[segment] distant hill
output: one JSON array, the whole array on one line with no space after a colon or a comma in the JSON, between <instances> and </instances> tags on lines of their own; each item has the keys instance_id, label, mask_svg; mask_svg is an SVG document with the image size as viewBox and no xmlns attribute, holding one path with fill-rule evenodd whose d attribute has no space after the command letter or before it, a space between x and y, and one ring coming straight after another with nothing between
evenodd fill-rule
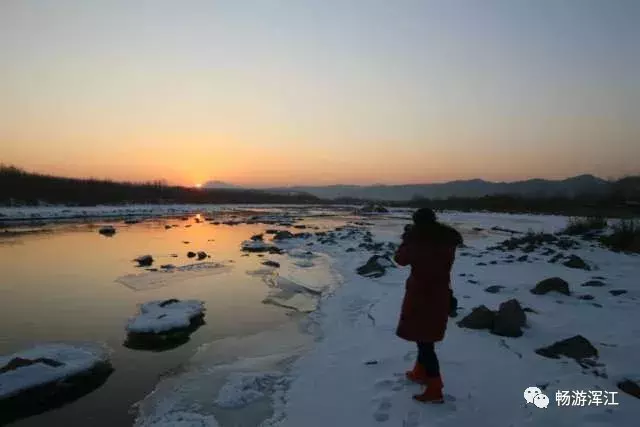
<instances>
[{"instance_id":1,"label":"distant hill","mask_svg":"<svg viewBox=\"0 0 640 427\"><path fill-rule=\"evenodd\" d=\"M352 185L312 186L301 186L270 188L265 191L291 194L295 192L310 194L323 199L351 198L358 199L396 201L405 201L418 198L443 199L454 197L474 198L492 195L510 195L528 197L571 197L584 194L602 194L609 190L609 182L591 175L582 175L562 180L553 180L535 179L513 182L490 182L479 179L432 184L387 185L356 186Z\"/></svg>"},{"instance_id":2,"label":"distant hill","mask_svg":"<svg viewBox=\"0 0 640 427\"><path fill-rule=\"evenodd\" d=\"M232 184L217 180L213 180L207 182L202 185L202 188L211 189L242 189L242 187Z\"/></svg>"}]
</instances>

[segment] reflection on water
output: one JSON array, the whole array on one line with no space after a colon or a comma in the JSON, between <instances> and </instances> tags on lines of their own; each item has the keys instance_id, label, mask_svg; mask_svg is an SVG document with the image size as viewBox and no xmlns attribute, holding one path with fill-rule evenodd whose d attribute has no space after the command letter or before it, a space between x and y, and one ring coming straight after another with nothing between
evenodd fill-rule
<instances>
[{"instance_id":1,"label":"reflection on water","mask_svg":"<svg viewBox=\"0 0 640 427\"><path fill-rule=\"evenodd\" d=\"M171 220L146 221L138 224L115 223L116 233L112 238L97 233L102 224L61 225L46 233L14 234L0 238L0 291L2 306L0 313L0 353L8 354L40 342L104 342L114 350L111 358L115 371L103 387L63 408L17 422L15 426L70 425L70 419L77 425L107 426L131 425L130 405L148 395L163 373L172 370L191 357L200 345L231 337L252 335L291 322L286 310L262 303L271 291L264 283L261 275L246 275L247 271L263 268L261 262L267 259L255 255L241 256L240 242L273 226L256 225L216 226L191 218L187 221ZM185 345L169 351L159 353L141 352L123 347L126 320L137 312L137 303L170 298L204 300L206 307L206 324L196 331ZM172 273L152 272L137 266L133 259L146 254L154 256L153 269L171 263L178 268ZM186 256L189 251L204 251L212 257L199 263ZM269 255L268 259L282 263L284 275L288 272L287 255Z\"/></svg>"}]
</instances>

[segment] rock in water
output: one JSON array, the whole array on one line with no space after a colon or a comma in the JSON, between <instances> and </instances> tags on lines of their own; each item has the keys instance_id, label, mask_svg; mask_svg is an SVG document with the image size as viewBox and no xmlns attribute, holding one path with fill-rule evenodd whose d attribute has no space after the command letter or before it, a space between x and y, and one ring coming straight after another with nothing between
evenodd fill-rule
<instances>
[{"instance_id":1,"label":"rock in water","mask_svg":"<svg viewBox=\"0 0 640 427\"><path fill-rule=\"evenodd\" d=\"M565 356L573 359L577 361L581 361L588 358L598 357L598 351L587 339L580 335L575 336L561 341L556 342L550 346L535 350L536 353L545 357L557 359L561 356Z\"/></svg>"},{"instance_id":2,"label":"rock in water","mask_svg":"<svg viewBox=\"0 0 640 427\"><path fill-rule=\"evenodd\" d=\"M540 282L530 291L532 294L539 295L547 294L549 292L553 291L561 293L565 295L570 295L569 285L566 281L557 277L546 279Z\"/></svg>"},{"instance_id":3,"label":"rock in water","mask_svg":"<svg viewBox=\"0 0 640 427\"><path fill-rule=\"evenodd\" d=\"M153 263L153 257L150 255L144 255L135 259L136 263L137 261L140 267L151 266Z\"/></svg>"},{"instance_id":4,"label":"rock in water","mask_svg":"<svg viewBox=\"0 0 640 427\"><path fill-rule=\"evenodd\" d=\"M192 258L196 257L196 253L192 251L190 251L187 254L187 256L188 258Z\"/></svg>"},{"instance_id":5,"label":"rock in water","mask_svg":"<svg viewBox=\"0 0 640 427\"><path fill-rule=\"evenodd\" d=\"M589 271L591 269L585 261L581 258L575 255L571 255L568 260L563 263L563 265L569 268L577 269L581 269Z\"/></svg>"},{"instance_id":6,"label":"rock in water","mask_svg":"<svg viewBox=\"0 0 640 427\"><path fill-rule=\"evenodd\" d=\"M495 314L485 306L481 304L481 306L474 308L471 313L458 322L458 326L466 328L479 330L480 329L492 329L495 317Z\"/></svg>"},{"instance_id":7,"label":"rock in water","mask_svg":"<svg viewBox=\"0 0 640 427\"><path fill-rule=\"evenodd\" d=\"M274 235L273 240L284 240L293 238L295 236L290 231L284 230L283 231L279 231Z\"/></svg>"},{"instance_id":8,"label":"rock in water","mask_svg":"<svg viewBox=\"0 0 640 427\"><path fill-rule=\"evenodd\" d=\"M263 239L263 234L255 234L257 235L253 235L251 238L252 241L262 241Z\"/></svg>"},{"instance_id":9,"label":"rock in water","mask_svg":"<svg viewBox=\"0 0 640 427\"><path fill-rule=\"evenodd\" d=\"M627 290L619 289L615 290L613 290L609 291L611 295L616 296L622 295L627 293Z\"/></svg>"},{"instance_id":10,"label":"rock in water","mask_svg":"<svg viewBox=\"0 0 640 427\"><path fill-rule=\"evenodd\" d=\"M109 225L107 226L105 226L99 229L99 234L109 237L114 236L112 235L116 234L116 230L113 226Z\"/></svg>"},{"instance_id":11,"label":"rock in water","mask_svg":"<svg viewBox=\"0 0 640 427\"><path fill-rule=\"evenodd\" d=\"M375 255L370 257L366 264L360 267L356 270L359 275L367 277L378 278L383 276L386 272L386 268L393 267L394 265L392 261L384 256Z\"/></svg>"},{"instance_id":12,"label":"rock in water","mask_svg":"<svg viewBox=\"0 0 640 427\"><path fill-rule=\"evenodd\" d=\"M519 337L523 334L522 329L526 324L526 314L520 304L516 299L512 299L500 304L499 309L495 316L491 332L496 335L508 337Z\"/></svg>"},{"instance_id":13,"label":"rock in water","mask_svg":"<svg viewBox=\"0 0 640 427\"><path fill-rule=\"evenodd\" d=\"M277 268L280 267L280 263L274 261L268 260L263 262L262 261L262 265L269 266L269 267L273 267Z\"/></svg>"},{"instance_id":14,"label":"rock in water","mask_svg":"<svg viewBox=\"0 0 640 427\"><path fill-rule=\"evenodd\" d=\"M198 260L202 260L206 259L208 255L203 251L199 251L197 254L197 258Z\"/></svg>"},{"instance_id":15,"label":"rock in water","mask_svg":"<svg viewBox=\"0 0 640 427\"><path fill-rule=\"evenodd\" d=\"M492 285L494 286L490 286L484 289L485 291L486 292L494 294L499 293L503 288L504 290L504 286L496 285Z\"/></svg>"}]
</instances>

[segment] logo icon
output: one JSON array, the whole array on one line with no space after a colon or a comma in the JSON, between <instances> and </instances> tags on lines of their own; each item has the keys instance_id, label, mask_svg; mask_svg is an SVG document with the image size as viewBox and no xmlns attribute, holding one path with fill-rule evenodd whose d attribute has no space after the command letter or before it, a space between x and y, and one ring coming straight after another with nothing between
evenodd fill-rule
<instances>
[{"instance_id":1,"label":"logo icon","mask_svg":"<svg viewBox=\"0 0 640 427\"><path fill-rule=\"evenodd\" d=\"M524 397L527 404L533 403L537 408L547 408L549 404L549 398L544 394L543 394L541 389L537 387L527 387L524 392Z\"/></svg>"}]
</instances>

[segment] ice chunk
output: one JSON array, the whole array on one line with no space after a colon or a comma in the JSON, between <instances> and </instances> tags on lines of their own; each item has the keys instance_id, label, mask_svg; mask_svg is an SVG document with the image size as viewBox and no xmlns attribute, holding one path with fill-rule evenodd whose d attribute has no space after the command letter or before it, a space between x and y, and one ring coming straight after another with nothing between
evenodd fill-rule
<instances>
[{"instance_id":1,"label":"ice chunk","mask_svg":"<svg viewBox=\"0 0 640 427\"><path fill-rule=\"evenodd\" d=\"M215 402L219 407L226 408L236 409L246 406L259 399L265 397L265 392L269 392L278 381L282 381L282 375L278 373L238 373L231 375L228 381L219 391L217 400Z\"/></svg>"},{"instance_id":2,"label":"ice chunk","mask_svg":"<svg viewBox=\"0 0 640 427\"><path fill-rule=\"evenodd\" d=\"M219 425L213 416L207 415L202 415L190 412L176 411L156 416L141 423L136 423L136 427L218 427Z\"/></svg>"},{"instance_id":3,"label":"ice chunk","mask_svg":"<svg viewBox=\"0 0 640 427\"><path fill-rule=\"evenodd\" d=\"M189 300L181 301L175 300L152 301L145 303L140 306L140 314L136 317L130 320L126 328L129 333L159 333L177 329L188 328L191 324L192 319L202 315L205 310L203 301L195 300Z\"/></svg>"},{"instance_id":4,"label":"ice chunk","mask_svg":"<svg viewBox=\"0 0 640 427\"><path fill-rule=\"evenodd\" d=\"M74 346L63 344L47 344L33 347L33 348L6 356L0 356L0 399L8 398L35 387L50 384L60 380L90 371L100 365L108 362L108 355L106 349L98 347L94 348Z\"/></svg>"},{"instance_id":5,"label":"ice chunk","mask_svg":"<svg viewBox=\"0 0 640 427\"><path fill-rule=\"evenodd\" d=\"M251 240L243 241L241 246L243 251L250 252L266 252L270 250L273 246L269 244L262 241Z\"/></svg>"}]
</instances>

